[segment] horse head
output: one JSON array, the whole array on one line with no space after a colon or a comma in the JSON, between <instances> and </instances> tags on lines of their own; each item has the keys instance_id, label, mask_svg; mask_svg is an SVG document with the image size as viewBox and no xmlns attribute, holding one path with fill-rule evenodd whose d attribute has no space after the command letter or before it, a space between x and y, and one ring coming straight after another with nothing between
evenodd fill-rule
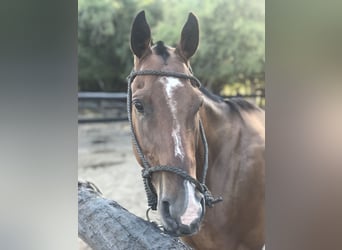
<instances>
[{"instance_id":1,"label":"horse head","mask_svg":"<svg viewBox=\"0 0 342 250\"><path fill-rule=\"evenodd\" d=\"M134 151L138 161L143 167L142 156L149 166L168 166L172 170L176 169L186 174L189 178L171 171L162 171L154 172L151 176L151 182L157 197L157 207L161 217L163 225L166 231L176 236L193 234L198 231L205 212L205 204L203 195L191 178L196 180L203 161L203 145L200 134L201 126L199 113L203 102L202 94L193 79L179 76L192 75L189 60L197 50L199 39L199 29L197 19L191 12L182 30L179 44L174 48L166 45L160 41L155 44L152 43L151 32L143 11L134 18L131 31L131 49L134 55L134 72L145 72L145 74L136 74L130 83L131 93L131 119L132 127L138 146L141 150L142 157L135 147Z\"/></svg>"}]
</instances>

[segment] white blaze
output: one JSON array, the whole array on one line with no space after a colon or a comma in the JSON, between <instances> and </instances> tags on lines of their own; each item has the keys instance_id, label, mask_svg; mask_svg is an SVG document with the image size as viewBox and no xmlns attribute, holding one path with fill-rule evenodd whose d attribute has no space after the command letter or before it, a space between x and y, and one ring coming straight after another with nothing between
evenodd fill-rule
<instances>
[{"instance_id":1,"label":"white blaze","mask_svg":"<svg viewBox=\"0 0 342 250\"><path fill-rule=\"evenodd\" d=\"M181 139L180 130L180 126L176 116L177 109L176 108L177 103L174 99L174 91L178 88L182 87L183 85L178 78L170 77L162 77L161 80L164 83L167 102L167 103L170 108L173 119L173 123L171 135L173 139L174 143L174 152L176 157L178 156L179 158L183 160L184 158L184 151Z\"/></svg>"},{"instance_id":2,"label":"white blaze","mask_svg":"<svg viewBox=\"0 0 342 250\"><path fill-rule=\"evenodd\" d=\"M186 210L180 218L182 224L185 225L189 225L195 220L198 218L201 212L201 208L202 209L200 205L197 201L195 195L195 189L193 185L188 181L186 181L187 202L186 206Z\"/></svg>"}]
</instances>

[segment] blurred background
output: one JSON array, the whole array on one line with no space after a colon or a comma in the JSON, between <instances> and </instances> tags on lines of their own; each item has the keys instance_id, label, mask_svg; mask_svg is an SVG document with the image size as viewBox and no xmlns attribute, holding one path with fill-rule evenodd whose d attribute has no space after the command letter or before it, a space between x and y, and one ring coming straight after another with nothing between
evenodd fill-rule
<instances>
[{"instance_id":1,"label":"blurred background","mask_svg":"<svg viewBox=\"0 0 342 250\"><path fill-rule=\"evenodd\" d=\"M265 4L263 0L252 1L242 0L218 0L214 1L194 0L181 1L171 0L78 0L78 123L78 157L79 179L95 182L106 198L115 200L130 211L144 218L147 205L139 167L132 153L126 107L126 92L127 86L126 77L133 67L133 59L129 43L131 22L139 10L145 10L147 20L150 25L153 41L163 40L167 45L176 46L180 38L180 33L190 11L198 17L200 28L200 41L199 48L191 60L193 72L206 88L214 93L228 98L241 97L253 102L263 108L265 107ZM84 243L80 241L80 249L88 249ZM158 215L154 214L156 221Z\"/></svg>"},{"instance_id":2,"label":"blurred background","mask_svg":"<svg viewBox=\"0 0 342 250\"><path fill-rule=\"evenodd\" d=\"M247 95L256 93L264 88L265 48L265 9L263 0L218 0L214 1L196 0L179 1L175 0L102 0L93 1L89 0L78 0L78 67L79 91L93 91L126 92L126 77L129 73L133 64L132 56L129 47L130 26L134 16L141 10L145 10L147 19L150 25L154 41L163 40L167 45L175 46L180 38L180 33L190 11L198 17L200 25L200 48L192 59L192 67L195 74L207 88L217 94L226 95Z\"/></svg>"}]
</instances>

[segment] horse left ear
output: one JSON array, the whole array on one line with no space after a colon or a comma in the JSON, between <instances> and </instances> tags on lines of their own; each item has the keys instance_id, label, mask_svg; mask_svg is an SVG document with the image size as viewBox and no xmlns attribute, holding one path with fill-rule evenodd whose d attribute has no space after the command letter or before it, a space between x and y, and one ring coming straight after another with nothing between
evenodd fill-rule
<instances>
[{"instance_id":1,"label":"horse left ear","mask_svg":"<svg viewBox=\"0 0 342 250\"><path fill-rule=\"evenodd\" d=\"M193 13L189 13L188 18L182 30L181 35L181 39L179 44L177 48L177 51L187 60L194 55L198 47L199 41L199 28L198 21L196 17Z\"/></svg>"},{"instance_id":2,"label":"horse left ear","mask_svg":"<svg viewBox=\"0 0 342 250\"><path fill-rule=\"evenodd\" d=\"M142 11L138 13L133 22L131 30L131 49L134 54L139 58L141 58L146 52L146 51L150 50L151 38L151 33L150 28L146 20L145 13L145 11Z\"/></svg>"}]
</instances>

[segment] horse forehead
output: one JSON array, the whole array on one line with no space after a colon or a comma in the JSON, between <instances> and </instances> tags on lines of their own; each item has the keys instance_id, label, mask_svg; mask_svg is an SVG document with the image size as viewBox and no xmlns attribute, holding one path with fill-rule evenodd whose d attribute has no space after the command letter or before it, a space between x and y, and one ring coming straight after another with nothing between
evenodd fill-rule
<instances>
[{"instance_id":1,"label":"horse forehead","mask_svg":"<svg viewBox=\"0 0 342 250\"><path fill-rule=\"evenodd\" d=\"M160 89L155 91L161 91L165 94L160 95L162 99L166 100L167 106L173 110L178 110L175 114L177 117L181 114L186 114L187 109L197 105L195 104L200 100L200 96L193 89L190 84L187 80L175 77L169 76L162 76L158 78L158 84Z\"/></svg>"},{"instance_id":2,"label":"horse forehead","mask_svg":"<svg viewBox=\"0 0 342 250\"><path fill-rule=\"evenodd\" d=\"M169 47L166 48L167 56L160 54L158 54L153 48L152 53L151 53L145 57L140 61L136 64L136 68L142 70L148 69L163 70L168 69L168 71L183 71L184 69L184 61L179 57L175 51L175 48Z\"/></svg>"},{"instance_id":3,"label":"horse forehead","mask_svg":"<svg viewBox=\"0 0 342 250\"><path fill-rule=\"evenodd\" d=\"M162 83L165 90L166 94L169 98L172 98L176 89L183 88L184 86L184 85L179 78L167 76L164 76L160 77L160 82Z\"/></svg>"}]
</instances>

